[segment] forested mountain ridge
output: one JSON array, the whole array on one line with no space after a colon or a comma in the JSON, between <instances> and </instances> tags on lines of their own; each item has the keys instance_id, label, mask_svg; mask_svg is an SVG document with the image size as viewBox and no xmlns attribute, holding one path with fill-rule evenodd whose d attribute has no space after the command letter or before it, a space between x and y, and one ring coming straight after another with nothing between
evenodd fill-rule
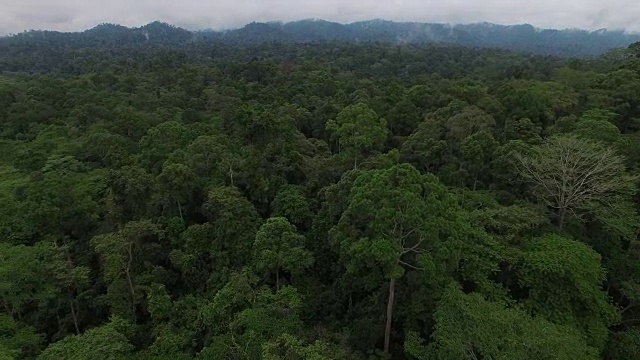
<instances>
[{"instance_id":1,"label":"forested mountain ridge","mask_svg":"<svg viewBox=\"0 0 640 360\"><path fill-rule=\"evenodd\" d=\"M158 22L152 23L139 28L128 28L116 25L102 25L80 33L61 33L46 31L34 31L22 33L12 37L0 39L0 48L4 45L30 44L34 45L53 44L75 47L104 46L128 46L148 43L175 46L183 45L190 42L217 42L236 45L256 45L270 42L291 43L346 42L356 43L379 42L393 44L416 44L433 43L509 49L544 55L550 55L572 57L594 57L615 48L625 47L640 40L640 34L604 30L594 31L537 29L530 25L517 25L509 26L486 23L453 25L432 23L398 22L376 20L342 24L319 20L303 20L286 23L252 23L238 29L223 31L189 31Z\"/></svg>"},{"instance_id":2,"label":"forested mountain ridge","mask_svg":"<svg viewBox=\"0 0 640 360\"><path fill-rule=\"evenodd\" d=\"M90 30L87 39L74 44L75 35L31 33L26 41L9 38L0 61L0 359L269 360L436 360L481 359L553 360L640 360L640 43L592 60L537 56L502 50L439 45L335 42L325 43L262 43L254 45L197 41L190 32L154 23L142 31L107 25ZM174 45L153 42L162 32Z\"/></svg>"}]
</instances>

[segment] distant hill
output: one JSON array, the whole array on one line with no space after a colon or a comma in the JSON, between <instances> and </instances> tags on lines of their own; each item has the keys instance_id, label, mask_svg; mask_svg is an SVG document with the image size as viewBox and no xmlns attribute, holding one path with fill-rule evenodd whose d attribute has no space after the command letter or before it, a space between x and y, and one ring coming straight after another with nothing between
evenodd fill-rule
<instances>
[{"instance_id":1,"label":"distant hill","mask_svg":"<svg viewBox=\"0 0 640 360\"><path fill-rule=\"evenodd\" d=\"M359 42L379 42L405 44L440 43L470 46L499 48L522 51L538 54L571 57L590 57L597 56L615 48L625 47L640 40L640 34L632 34L621 31L598 30L600 31L538 29L528 24L508 26L486 23L459 25L424 23L396 22L381 20L364 21L345 25L319 20L305 20L287 23L252 23L241 29L220 33L212 32L212 36L223 41L255 44L267 41L292 42L319 42L336 41Z\"/></svg>"},{"instance_id":2,"label":"distant hill","mask_svg":"<svg viewBox=\"0 0 640 360\"><path fill-rule=\"evenodd\" d=\"M69 33L50 31L29 31L8 37L0 38L0 45L54 45L75 48L81 48L97 46L108 46L123 47L148 43L179 46L194 38L194 33L184 29L160 22L153 22L138 28L130 28L114 24L101 24L91 29L81 32Z\"/></svg>"},{"instance_id":3,"label":"distant hill","mask_svg":"<svg viewBox=\"0 0 640 360\"><path fill-rule=\"evenodd\" d=\"M539 29L527 24L509 26L486 23L455 25L430 23L398 22L375 20L344 24L335 23L322 20L304 20L286 23L252 23L238 29L225 31L190 31L161 22L154 22L139 28L131 28L110 24L104 24L83 32L73 33L64 33L48 31L31 31L8 37L0 38L0 50L9 46L25 47L48 45L76 48L107 46L114 47L128 47L149 44L176 47L191 43L220 43L247 46L269 43L312 43L329 42L417 44L436 43L489 48L499 48L527 52L536 54L569 57L595 57L615 48L625 47L640 40L640 35L618 31L600 30L596 31Z\"/></svg>"}]
</instances>

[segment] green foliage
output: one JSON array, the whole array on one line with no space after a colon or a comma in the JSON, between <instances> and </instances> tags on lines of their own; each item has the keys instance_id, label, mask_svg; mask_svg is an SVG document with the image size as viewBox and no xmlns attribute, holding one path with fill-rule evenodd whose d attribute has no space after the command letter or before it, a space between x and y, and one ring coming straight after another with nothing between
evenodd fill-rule
<instances>
[{"instance_id":1,"label":"green foliage","mask_svg":"<svg viewBox=\"0 0 640 360\"><path fill-rule=\"evenodd\" d=\"M265 344L283 334L298 334L302 329L302 324L299 315L303 303L296 289L288 286L282 288L275 293L268 289L263 289L253 292L250 306L245 302L245 308L235 313L230 313L232 319L228 323L228 332L215 336L212 340L211 344L200 353L200 358L236 358L259 359L262 352L262 344ZM216 298L215 304L212 310L217 308L219 298ZM237 295L226 293L237 298L241 297L243 293ZM232 309L227 307L227 311Z\"/></svg>"},{"instance_id":2,"label":"green foliage","mask_svg":"<svg viewBox=\"0 0 640 360\"><path fill-rule=\"evenodd\" d=\"M226 187L222 188L216 188L210 191L208 197L208 201L202 206L213 227L214 240L226 251L227 260L232 264L241 263L250 256L250 249L261 221L253 205L244 197L240 193L236 188Z\"/></svg>"},{"instance_id":3,"label":"green foliage","mask_svg":"<svg viewBox=\"0 0 640 360\"><path fill-rule=\"evenodd\" d=\"M631 329L613 334L608 345L607 354L606 359L623 359L636 360L640 358L640 331L636 328L631 328Z\"/></svg>"},{"instance_id":4,"label":"green foliage","mask_svg":"<svg viewBox=\"0 0 640 360\"><path fill-rule=\"evenodd\" d=\"M488 173L488 167L492 160L494 153L499 145L492 135L483 131L481 131L468 137L461 143L460 150L460 156L464 167L465 167L471 178L471 187L475 190L477 187L479 179L487 181L479 176L483 173Z\"/></svg>"},{"instance_id":5,"label":"green foliage","mask_svg":"<svg viewBox=\"0 0 640 360\"><path fill-rule=\"evenodd\" d=\"M120 319L114 318L111 322L105 325L92 329L81 335L70 336L58 342L52 344L48 347L38 356L37 360L71 359L86 360L98 357L104 359L122 359L132 356L133 347L119 328L122 324Z\"/></svg>"},{"instance_id":6,"label":"green foliage","mask_svg":"<svg viewBox=\"0 0 640 360\"><path fill-rule=\"evenodd\" d=\"M449 144L458 145L462 143L467 138L481 131L490 132L492 127L495 126L495 120L491 116L475 106L467 106L459 112L448 119L445 123L446 133L445 137Z\"/></svg>"},{"instance_id":7,"label":"green foliage","mask_svg":"<svg viewBox=\"0 0 640 360\"><path fill-rule=\"evenodd\" d=\"M8 360L24 358L32 358L40 351L43 341L42 337L34 332L33 328L19 325L10 315L2 314L0 317L0 359L6 359Z\"/></svg>"},{"instance_id":8,"label":"green foliage","mask_svg":"<svg viewBox=\"0 0 640 360\"><path fill-rule=\"evenodd\" d=\"M100 255L104 279L108 287L108 296L112 314L120 316L126 319L134 319L136 305L141 299L141 294L139 290L141 278L139 276L146 265L144 259L149 255L148 251L154 246L153 241L162 235L158 226L147 220L136 222L129 222L120 231L95 237L91 241L92 249Z\"/></svg>"},{"instance_id":9,"label":"green foliage","mask_svg":"<svg viewBox=\"0 0 640 360\"><path fill-rule=\"evenodd\" d=\"M600 255L586 245L557 235L547 235L541 238L533 239L523 254L517 270L521 285L528 290L528 297L524 304L535 313L544 316L555 323L581 328L590 345L600 350L604 347L608 334L608 327L615 323L618 315L616 310L609 302L605 293L602 289L605 273L600 261Z\"/></svg>"},{"instance_id":10,"label":"green foliage","mask_svg":"<svg viewBox=\"0 0 640 360\"><path fill-rule=\"evenodd\" d=\"M31 32L0 40L0 356L4 359L315 359L637 359L640 310L640 270L638 234L640 147L640 73L638 45L591 60L542 57L499 50L434 45L394 46L397 31L415 31L415 24L364 23L345 26L323 22L287 24L255 24L226 34L189 32L155 22L136 31L107 24L80 34ZM514 27L513 36L529 35L559 42L558 34ZM434 24L428 33L449 37L452 29ZM473 44L483 43L485 25L477 25ZM616 41L613 32L579 36ZM601 47L581 40L585 53ZM320 33L340 42L313 41ZM348 43L354 33L363 35L359 44ZM491 47L504 41L493 35ZM453 32L463 37L465 26ZM554 46L537 51L560 51Z\"/></svg>"},{"instance_id":11,"label":"green foliage","mask_svg":"<svg viewBox=\"0 0 640 360\"><path fill-rule=\"evenodd\" d=\"M528 359L598 359L598 352L587 345L579 333L569 327L555 325L539 317L531 317L519 308L495 302L488 301L479 294L465 294L456 286L449 286L435 313L436 323L431 342L426 348L416 333L410 333L404 350L415 359L452 359L475 358Z\"/></svg>"},{"instance_id":12,"label":"green foliage","mask_svg":"<svg viewBox=\"0 0 640 360\"><path fill-rule=\"evenodd\" d=\"M305 196L300 187L294 187L290 186L283 189L277 194L272 204L274 216L279 216L287 218L292 223L301 227L307 227L313 216L311 209L311 205L309 199Z\"/></svg>"},{"instance_id":13,"label":"green foliage","mask_svg":"<svg viewBox=\"0 0 640 360\"><path fill-rule=\"evenodd\" d=\"M305 344L300 340L294 336L288 334L284 334L270 342L263 344L262 359L267 360L338 360L355 359L354 355L349 353L344 349L334 344L317 341L311 344Z\"/></svg>"},{"instance_id":14,"label":"green foliage","mask_svg":"<svg viewBox=\"0 0 640 360\"><path fill-rule=\"evenodd\" d=\"M115 222L123 223L130 220L137 220L141 217L147 214L149 202L154 190L154 181L150 174L143 168L135 166L126 166L119 169L110 171L107 177L107 184L108 188L107 203L109 211Z\"/></svg>"},{"instance_id":15,"label":"green foliage","mask_svg":"<svg viewBox=\"0 0 640 360\"><path fill-rule=\"evenodd\" d=\"M163 167L158 179L158 183L161 190L165 194L166 198L167 207L172 208L176 207L181 218L184 218L182 206L190 200L194 191L195 185L195 175L191 169L186 165L182 164L168 164Z\"/></svg>"},{"instance_id":16,"label":"green foliage","mask_svg":"<svg viewBox=\"0 0 640 360\"><path fill-rule=\"evenodd\" d=\"M290 224L286 218L280 217L275 217L267 220L260 228L257 233L253 247L254 251L253 258L254 267L258 273L267 274L275 272L276 276L276 288L280 289L281 272L287 272L293 275L299 275L307 268L313 264L313 258L311 253L304 248L304 244L305 240L304 236L298 234L294 226Z\"/></svg>"},{"instance_id":17,"label":"green foliage","mask_svg":"<svg viewBox=\"0 0 640 360\"><path fill-rule=\"evenodd\" d=\"M363 103L359 103L347 107L340 112L335 120L328 121L326 127L328 131L332 133L332 137L338 142L339 153L353 159L355 169L357 167L358 159L372 151L380 150L387 136L386 121L378 116L376 112Z\"/></svg>"},{"instance_id":18,"label":"green foliage","mask_svg":"<svg viewBox=\"0 0 640 360\"><path fill-rule=\"evenodd\" d=\"M585 138L603 142L608 145L614 145L620 138L620 131L614 121L616 114L606 110L597 109L588 111L581 117L575 128L574 133Z\"/></svg>"},{"instance_id":19,"label":"green foliage","mask_svg":"<svg viewBox=\"0 0 640 360\"><path fill-rule=\"evenodd\" d=\"M415 130L422 120L421 117L421 110L408 99L403 97L390 111L386 118L390 131L398 136L408 136Z\"/></svg>"},{"instance_id":20,"label":"green foliage","mask_svg":"<svg viewBox=\"0 0 640 360\"><path fill-rule=\"evenodd\" d=\"M349 198L349 205L343 213L337 226L332 229L330 234L346 266L348 271L364 275L364 280L376 275L382 276L376 281L401 277L405 270L403 264L408 264L406 257L416 256L426 262L432 255L422 250L431 248L440 242L444 245L452 229L448 228L455 219L447 216L455 213L455 206L453 200L442 186L432 176L424 176L411 166L404 163L385 170L373 170L362 173L354 182ZM408 269L416 267L410 263Z\"/></svg>"},{"instance_id":21,"label":"green foliage","mask_svg":"<svg viewBox=\"0 0 640 360\"><path fill-rule=\"evenodd\" d=\"M517 244L525 242L528 237L532 232L548 223L547 215L544 210L538 207L527 204L516 204L508 206L501 206L497 204L492 204L488 206L482 206L471 213L471 217L477 226L482 227L489 233L502 238L506 243Z\"/></svg>"},{"instance_id":22,"label":"green foliage","mask_svg":"<svg viewBox=\"0 0 640 360\"><path fill-rule=\"evenodd\" d=\"M154 169L158 169L159 164L168 158L170 154L176 150L186 147L192 139L192 134L185 126L175 121L171 121L162 123L148 130L147 134L142 137L139 144L142 156L147 165Z\"/></svg>"},{"instance_id":23,"label":"green foliage","mask_svg":"<svg viewBox=\"0 0 640 360\"><path fill-rule=\"evenodd\" d=\"M531 120L527 118L523 118L515 120L510 120L505 124L504 135L505 140L520 140L527 143L532 144L539 144L542 140L540 133L541 132L540 128L535 126Z\"/></svg>"},{"instance_id":24,"label":"green foliage","mask_svg":"<svg viewBox=\"0 0 640 360\"><path fill-rule=\"evenodd\" d=\"M429 171L433 171L444 163L444 157L447 147L447 142L442 139L443 130L438 121L433 119L427 119L420 124L415 132L409 136L402 146L401 151L402 160L411 164L418 169L424 172Z\"/></svg>"}]
</instances>

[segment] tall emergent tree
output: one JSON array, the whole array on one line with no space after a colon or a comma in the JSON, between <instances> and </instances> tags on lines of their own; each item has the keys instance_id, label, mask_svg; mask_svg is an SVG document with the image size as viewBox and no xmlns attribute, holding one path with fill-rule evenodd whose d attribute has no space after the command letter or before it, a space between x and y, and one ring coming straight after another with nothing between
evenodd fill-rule
<instances>
[{"instance_id":1,"label":"tall emergent tree","mask_svg":"<svg viewBox=\"0 0 640 360\"><path fill-rule=\"evenodd\" d=\"M591 141L571 136L555 136L548 139L544 144L534 147L529 155L519 154L517 157L521 176L533 185L532 191L535 196L556 211L557 225L563 228L570 214L580 217L587 212L596 215L628 208L629 200L634 191L634 177L627 173L622 158L611 149Z\"/></svg>"},{"instance_id":2,"label":"tall emergent tree","mask_svg":"<svg viewBox=\"0 0 640 360\"><path fill-rule=\"evenodd\" d=\"M422 262L432 262L429 252L437 247L440 241L455 232L449 219L456 217L451 214L452 209L456 209L456 204L443 186L433 176L421 175L412 165L402 164L383 170L373 170L362 173L355 181L350 193L348 207L330 233L337 246L348 272L362 274L366 281L376 281L383 279L388 282L388 291L384 340L384 351L389 352L396 283L409 270L423 271Z\"/></svg>"}]
</instances>

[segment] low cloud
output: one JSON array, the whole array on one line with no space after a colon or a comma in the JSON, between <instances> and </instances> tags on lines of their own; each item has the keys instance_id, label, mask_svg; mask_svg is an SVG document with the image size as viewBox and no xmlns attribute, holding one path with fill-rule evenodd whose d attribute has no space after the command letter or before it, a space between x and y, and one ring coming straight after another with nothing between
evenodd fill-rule
<instances>
[{"instance_id":1,"label":"low cloud","mask_svg":"<svg viewBox=\"0 0 640 360\"><path fill-rule=\"evenodd\" d=\"M110 0L106 1L90 0L56 0L54 5L48 0L0 0L0 32L18 32L31 29L43 29L63 31L77 31L90 28L100 23L116 23L128 26L139 26L152 21L158 20L193 29L209 28L216 29L235 28L253 21L286 21L310 18L319 18L342 23L378 18L400 21L411 21L453 23L491 22L501 24L514 24L529 23L542 28L625 29L631 31L640 31L640 3L636 0L561 0L492 0L488 1L462 0L389 0L385 1L375 0L214 0L207 1L199 0Z\"/></svg>"}]
</instances>

